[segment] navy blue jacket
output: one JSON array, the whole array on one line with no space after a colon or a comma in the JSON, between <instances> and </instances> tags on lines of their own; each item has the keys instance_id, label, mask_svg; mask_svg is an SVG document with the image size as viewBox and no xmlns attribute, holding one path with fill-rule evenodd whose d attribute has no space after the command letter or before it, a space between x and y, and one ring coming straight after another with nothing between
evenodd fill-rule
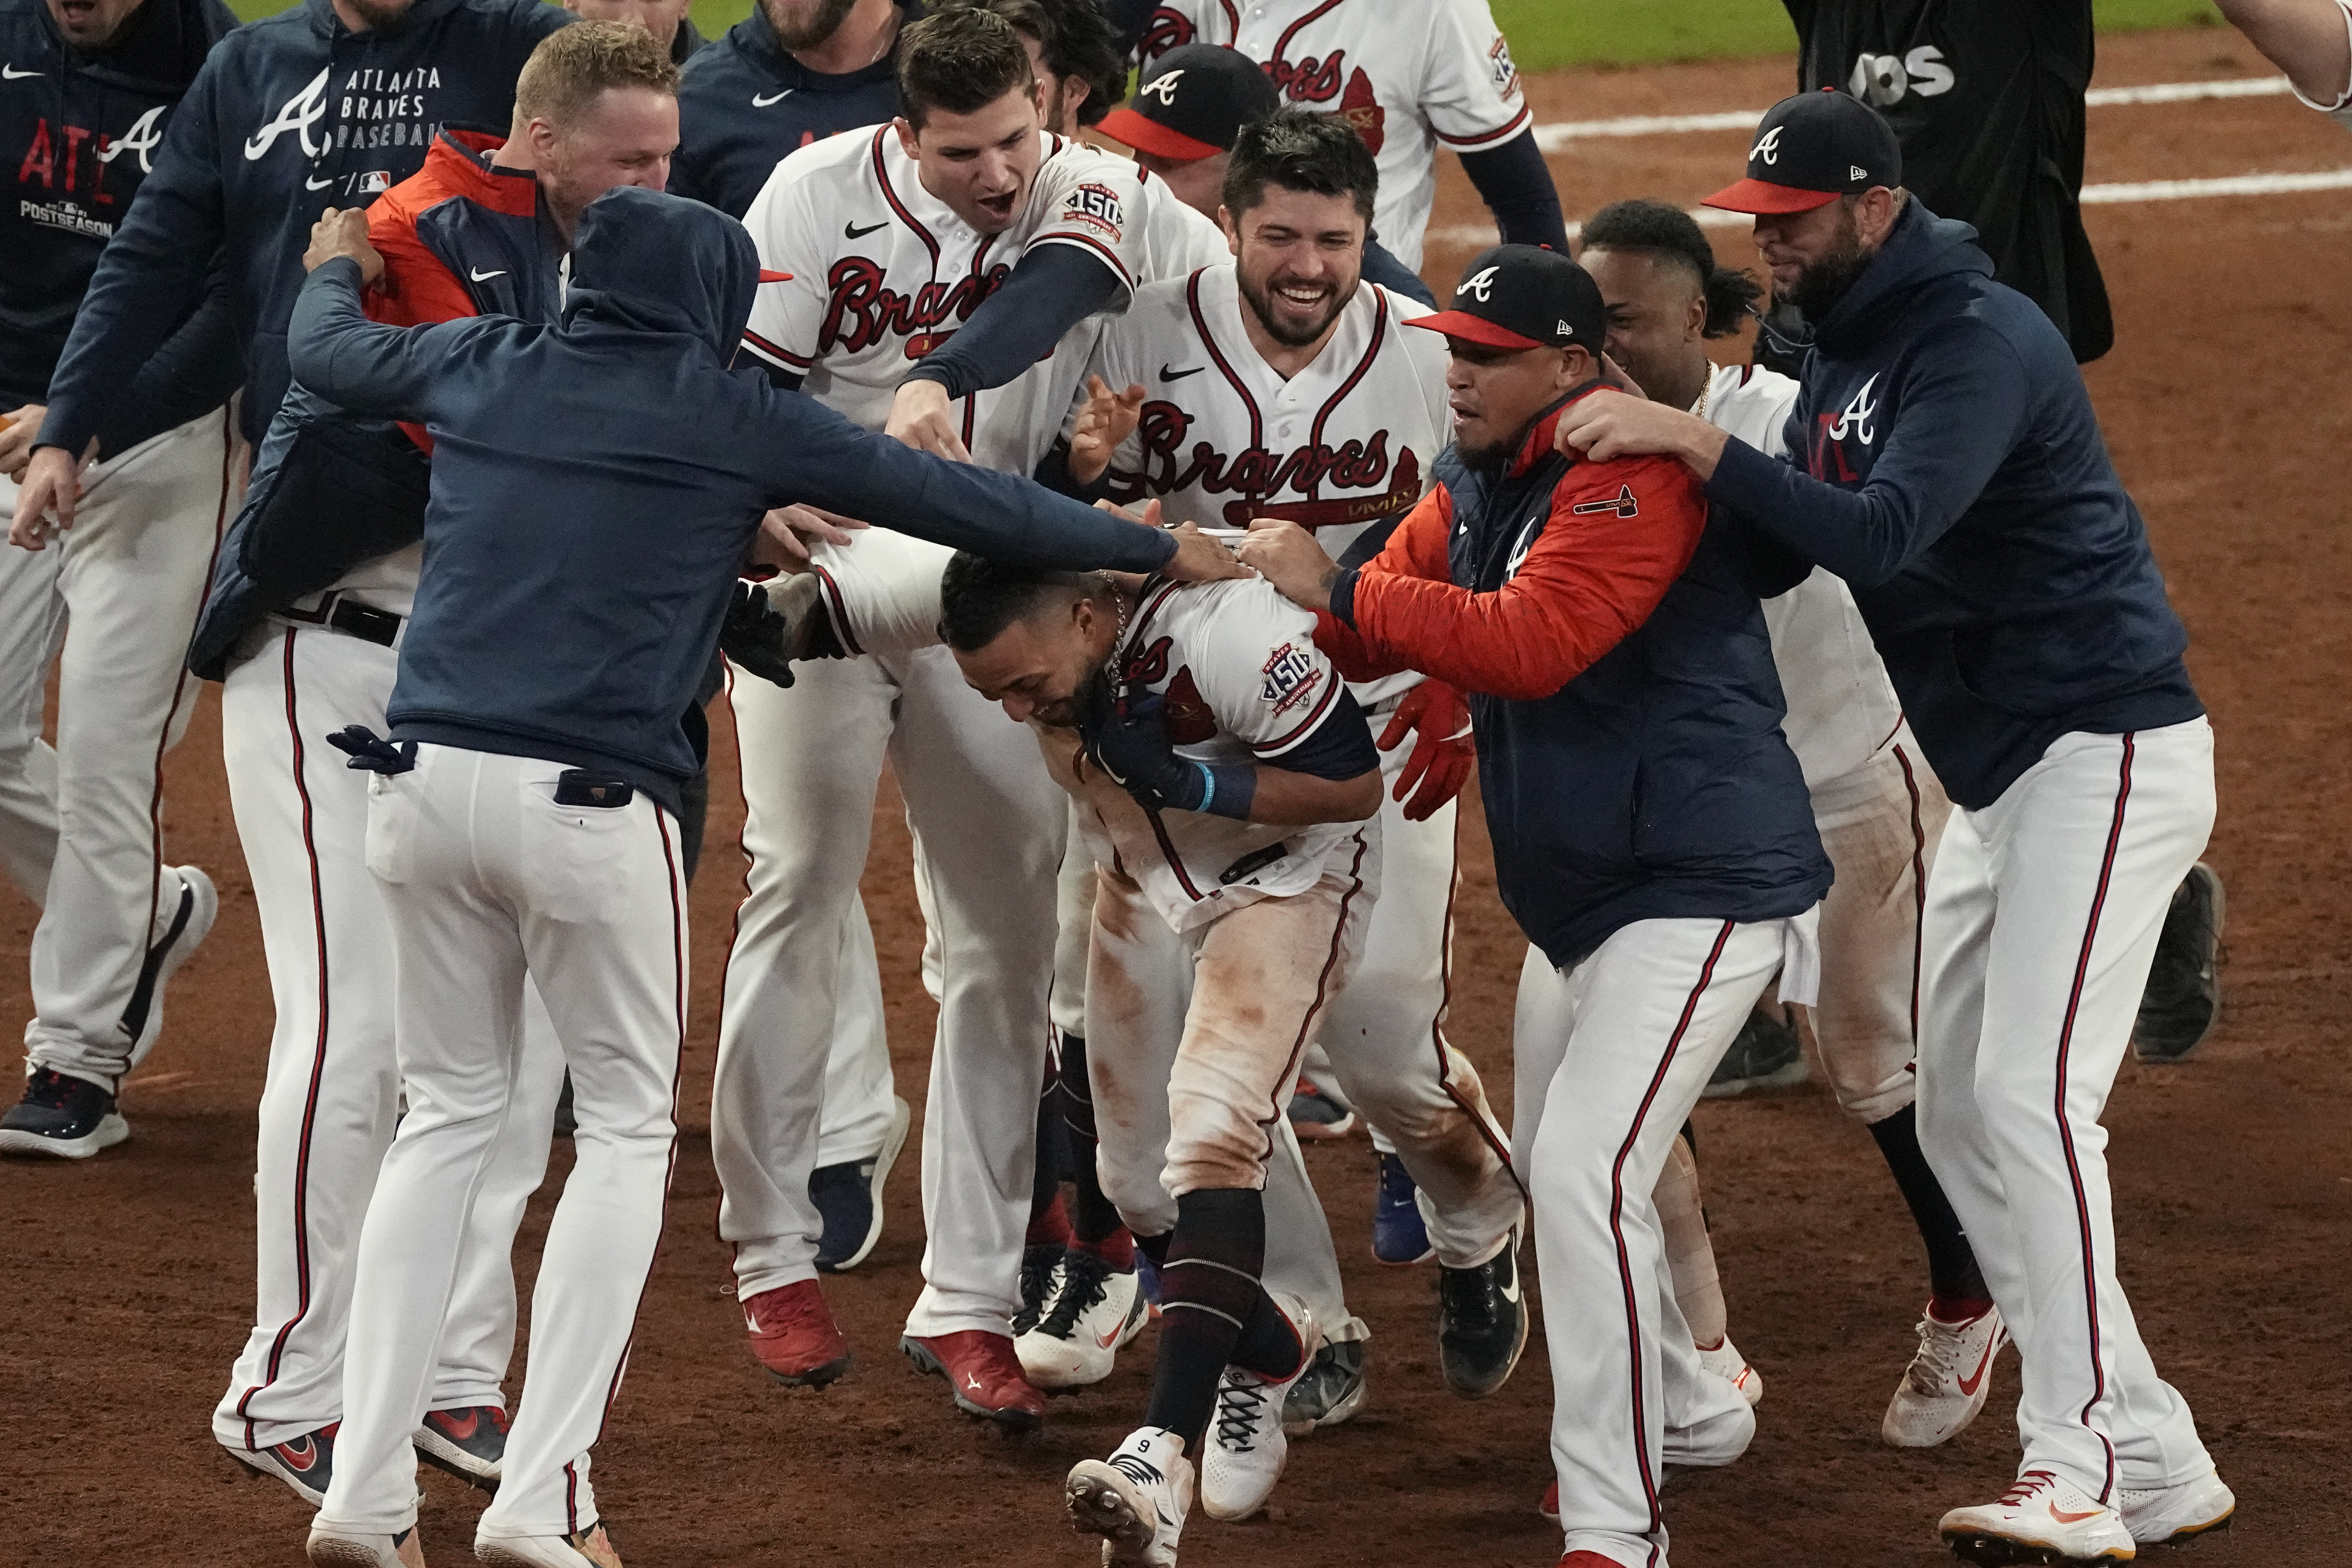
<instances>
[{"instance_id":1,"label":"navy blue jacket","mask_svg":"<svg viewBox=\"0 0 2352 1568\"><path fill-rule=\"evenodd\" d=\"M2069 344L2031 299L1996 281L1969 226L1937 217L1912 198L1883 248L1820 325L1787 431L1788 464L1729 442L1707 492L1850 584L1925 752L1953 800L1971 809L1990 805L2063 733L2116 733L2186 722L2203 712L2182 660L2187 633L2168 601L2139 513L2116 474Z\"/></svg>"},{"instance_id":2,"label":"navy blue jacket","mask_svg":"<svg viewBox=\"0 0 2352 1568\"><path fill-rule=\"evenodd\" d=\"M1451 446L1433 467L1433 484L1370 564L1341 569L1318 638L1351 679L1410 666L1468 692L1500 896L1524 931L1555 966L1572 964L1625 925L1652 918L1754 921L1801 915L1832 882L1800 767L1780 730L1786 708L1759 600L1804 576L1795 560L1707 507L1686 468L1663 458L1573 463L1552 448L1559 412L1580 396L1621 395L1588 384L1539 418L1507 465L1473 469Z\"/></svg>"},{"instance_id":3,"label":"navy blue jacket","mask_svg":"<svg viewBox=\"0 0 2352 1568\"><path fill-rule=\"evenodd\" d=\"M0 406L42 402L99 258L151 170L174 110L213 45L237 25L220 0L151 0L131 16L119 42L102 53L82 54L63 40L43 0L0 0L0 53L8 75L0 85L0 180L15 170L0 216ZM182 328L163 353L142 366L139 381L100 436L107 456L219 405L244 379L216 275L202 319Z\"/></svg>"},{"instance_id":4,"label":"navy blue jacket","mask_svg":"<svg viewBox=\"0 0 2352 1568\"><path fill-rule=\"evenodd\" d=\"M899 112L894 51L861 70L835 75L810 71L782 47L761 6L755 4L747 18L694 54L683 68L679 93L681 141L671 164L667 191L708 203L740 219L778 163L796 148L819 139L888 121ZM902 26L923 14L919 0L902 0Z\"/></svg>"},{"instance_id":5,"label":"navy blue jacket","mask_svg":"<svg viewBox=\"0 0 2352 1568\"><path fill-rule=\"evenodd\" d=\"M1013 478L939 459L856 426L807 396L769 386L762 373L725 369L749 315L759 264L748 233L708 206L625 186L592 202L575 235L572 289L560 327L488 317L405 330L374 325L361 313L357 265L338 259L315 272L297 302L289 347L300 384L357 413L424 423L436 442L423 572L388 710L394 737L608 770L677 811L678 784L700 768L682 722L716 645L733 582L763 511L795 500L892 523L922 538L1041 565L1153 571L1174 552L1172 540Z\"/></svg>"},{"instance_id":6,"label":"navy blue jacket","mask_svg":"<svg viewBox=\"0 0 2352 1568\"><path fill-rule=\"evenodd\" d=\"M362 205L416 171L444 123L503 132L511 121L513 82L532 47L571 15L537 0L419 0L391 27L354 34L341 25L329 0L308 0L300 6L241 28L212 51L172 121L155 167L102 256L53 382L41 442L78 450L142 363L194 304L215 251L225 258L236 337L244 345L247 384L239 416L247 438L258 446L287 385L283 331L303 276L299 259L320 211Z\"/></svg>"}]
</instances>

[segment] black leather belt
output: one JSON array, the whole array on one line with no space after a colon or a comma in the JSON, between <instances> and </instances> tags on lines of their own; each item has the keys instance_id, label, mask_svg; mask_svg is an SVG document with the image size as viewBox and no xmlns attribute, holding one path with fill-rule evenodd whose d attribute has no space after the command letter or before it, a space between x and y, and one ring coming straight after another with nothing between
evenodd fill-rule
<instances>
[{"instance_id":1,"label":"black leather belt","mask_svg":"<svg viewBox=\"0 0 2352 1568\"><path fill-rule=\"evenodd\" d=\"M319 625L387 648L396 646L405 617L357 601L336 592L324 595L315 609L307 611L289 607L279 612L284 619L306 625Z\"/></svg>"}]
</instances>

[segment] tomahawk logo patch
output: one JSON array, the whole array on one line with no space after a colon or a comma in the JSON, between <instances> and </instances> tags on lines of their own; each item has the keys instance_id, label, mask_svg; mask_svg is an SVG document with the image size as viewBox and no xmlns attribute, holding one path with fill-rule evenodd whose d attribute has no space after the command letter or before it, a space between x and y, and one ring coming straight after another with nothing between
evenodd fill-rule
<instances>
[{"instance_id":1,"label":"tomahawk logo patch","mask_svg":"<svg viewBox=\"0 0 2352 1568\"><path fill-rule=\"evenodd\" d=\"M1575 515L1591 515L1612 512L1622 519L1631 519L1638 516L1638 502L1629 485L1622 483L1617 496L1577 504L1570 509Z\"/></svg>"}]
</instances>

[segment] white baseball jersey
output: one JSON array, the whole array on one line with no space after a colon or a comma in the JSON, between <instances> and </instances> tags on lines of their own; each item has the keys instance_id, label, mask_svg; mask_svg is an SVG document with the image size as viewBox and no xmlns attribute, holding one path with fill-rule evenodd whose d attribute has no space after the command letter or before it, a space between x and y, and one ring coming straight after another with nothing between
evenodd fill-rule
<instances>
[{"instance_id":1,"label":"white baseball jersey","mask_svg":"<svg viewBox=\"0 0 2352 1568\"><path fill-rule=\"evenodd\" d=\"M2306 106L2329 115L2348 130L2352 130L2352 80L2347 80L2344 87L2336 91L2330 101L2322 102L2306 96L2298 89L2292 89L2296 98ZM2343 13L2348 37L2352 37L2352 0L2336 0Z\"/></svg>"},{"instance_id":2,"label":"white baseball jersey","mask_svg":"<svg viewBox=\"0 0 2352 1568\"><path fill-rule=\"evenodd\" d=\"M1182 584L1154 579L1147 584L1114 656L1126 689L1148 689L1164 698L1166 731L1178 756L1213 766L1265 763L1279 765L1342 710L1343 681L1314 643L1314 616L1289 603L1260 578ZM1079 784L1072 764L1078 745L1074 731L1034 726L1054 776L1081 803L1077 820L1096 859L1134 879L1174 930L1185 932L1257 900L1297 894L1314 886L1359 834L1378 835L1378 820L1296 827L1244 822L1210 814L1170 810L1149 814L1096 769Z\"/></svg>"},{"instance_id":3,"label":"white baseball jersey","mask_svg":"<svg viewBox=\"0 0 2352 1568\"><path fill-rule=\"evenodd\" d=\"M1169 521L1236 528L1261 515L1288 520L1310 530L1336 560L1371 526L1402 517L1421 496L1429 468L1452 438L1445 390L1446 346L1441 334L1402 329L1402 321L1428 313L1420 303L1367 282L1342 311L1334 333L1313 362L1286 381L1247 338L1235 263L1229 259L1178 280L1153 283L1139 290L1132 309L1099 334L1090 368L1115 389L1142 384L1149 393L1135 432L1114 454L1108 476L1113 499L1128 504L1160 497ZM1357 686L1358 699L1368 706L1419 680L1410 674Z\"/></svg>"},{"instance_id":4,"label":"white baseball jersey","mask_svg":"<svg viewBox=\"0 0 2352 1568\"><path fill-rule=\"evenodd\" d=\"M1098 258L1117 273L1123 286L1113 309L1124 309L1134 286L1150 273L1139 170L1127 160L1041 131L1042 159L1014 224L1002 234L983 237L925 189L891 126L814 142L782 160L744 217L764 267L793 273L794 280L761 289L742 343L762 363L803 375L804 390L866 428L884 427L894 394L913 364L944 342L1000 285L1023 256L1038 245L1067 245ZM1006 384L961 400L961 437L979 466L1026 474L1045 453L1080 381L1085 344L1059 349Z\"/></svg>"},{"instance_id":5,"label":"white baseball jersey","mask_svg":"<svg viewBox=\"0 0 2352 1568\"><path fill-rule=\"evenodd\" d=\"M1790 593L1764 601L1763 607L1789 710L1782 728L1811 789L1861 768L1892 736L1902 718L1901 706L1850 591L1840 577L1819 568ZM1785 451L1784 426L1800 388L1794 379L1751 365L1717 366L1708 381L1703 416L1733 437L1777 458Z\"/></svg>"},{"instance_id":6,"label":"white baseball jersey","mask_svg":"<svg viewBox=\"0 0 2352 1568\"><path fill-rule=\"evenodd\" d=\"M1492 148L1527 131L1531 121L1506 40L1494 22L1488 0L1166 0L1150 17L1141 47L1147 85L1156 58L1171 47L1195 42L1233 47L1265 67L1288 102L1346 116L1375 155L1381 181L1373 225L1382 243L1410 268L1418 270L1434 191L1434 148L1439 141L1462 152Z\"/></svg>"}]
</instances>

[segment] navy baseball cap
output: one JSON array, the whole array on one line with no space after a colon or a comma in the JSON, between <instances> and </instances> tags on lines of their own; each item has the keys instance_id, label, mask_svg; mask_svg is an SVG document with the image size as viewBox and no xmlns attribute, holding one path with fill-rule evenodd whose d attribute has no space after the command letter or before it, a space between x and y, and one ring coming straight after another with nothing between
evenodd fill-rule
<instances>
[{"instance_id":1,"label":"navy baseball cap","mask_svg":"<svg viewBox=\"0 0 2352 1568\"><path fill-rule=\"evenodd\" d=\"M1447 310L1409 320L1405 324L1492 347L1515 350L1584 346L1599 360L1607 329L1607 313L1599 287L1579 264L1549 248L1521 245L1503 245L1488 248L1471 260Z\"/></svg>"},{"instance_id":2,"label":"navy baseball cap","mask_svg":"<svg viewBox=\"0 0 2352 1568\"><path fill-rule=\"evenodd\" d=\"M1876 110L1843 91L1825 89L1786 98L1769 110L1759 124L1749 156L1746 178L1704 199L1704 205L1749 214L1774 215L1804 212L1876 186L1895 187L1901 184L1901 153L1892 127Z\"/></svg>"},{"instance_id":3,"label":"navy baseball cap","mask_svg":"<svg viewBox=\"0 0 2352 1568\"><path fill-rule=\"evenodd\" d=\"M1218 46L1196 44L1180 47L1160 57L1128 104L1110 111L1096 129L1125 145L1175 161L1192 162L1232 149L1243 124L1271 116L1279 105L1279 91L1263 68L1240 51Z\"/></svg>"}]
</instances>

